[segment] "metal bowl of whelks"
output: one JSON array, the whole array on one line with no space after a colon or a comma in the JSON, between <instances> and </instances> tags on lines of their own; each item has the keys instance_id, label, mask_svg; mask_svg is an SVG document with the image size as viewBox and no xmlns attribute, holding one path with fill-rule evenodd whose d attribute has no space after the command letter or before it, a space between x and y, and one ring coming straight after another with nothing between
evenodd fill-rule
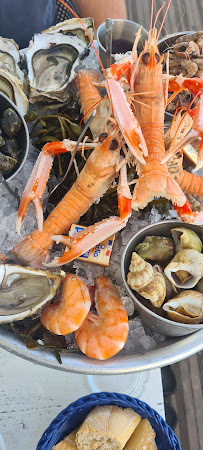
<instances>
[{"instance_id":1,"label":"metal bowl of whelks","mask_svg":"<svg viewBox=\"0 0 203 450\"><path fill-rule=\"evenodd\" d=\"M146 227L136 233L130 240L126 246L123 254L121 266L123 279L126 289L133 300L144 322L155 331L167 336L184 336L203 329L203 256L202 252L203 228L199 226L175 221L164 221Z\"/></svg>"}]
</instances>

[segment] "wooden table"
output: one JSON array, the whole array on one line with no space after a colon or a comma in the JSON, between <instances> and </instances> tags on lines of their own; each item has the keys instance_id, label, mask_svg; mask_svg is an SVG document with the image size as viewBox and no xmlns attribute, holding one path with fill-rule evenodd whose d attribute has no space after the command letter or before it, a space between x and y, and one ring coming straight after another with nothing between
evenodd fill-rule
<instances>
[{"instance_id":1,"label":"wooden table","mask_svg":"<svg viewBox=\"0 0 203 450\"><path fill-rule=\"evenodd\" d=\"M155 369L151 371L136 374L108 376L103 375L97 376L90 376L58 371L31 363L0 349L0 359L1 363L0 372L0 433L2 436L5 444L6 450L35 450L38 442L43 432L58 413L72 402L81 397L97 391L115 391L125 393L135 397L138 397L148 403L164 417L164 408L161 375L160 369ZM5 448L0 443L0 450L5 450Z\"/></svg>"}]
</instances>

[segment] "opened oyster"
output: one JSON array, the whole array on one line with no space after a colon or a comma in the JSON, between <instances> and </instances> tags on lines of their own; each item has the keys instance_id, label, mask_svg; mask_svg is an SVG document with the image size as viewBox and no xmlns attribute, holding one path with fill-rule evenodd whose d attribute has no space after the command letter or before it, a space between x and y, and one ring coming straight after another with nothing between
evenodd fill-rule
<instances>
[{"instance_id":1,"label":"opened oyster","mask_svg":"<svg viewBox=\"0 0 203 450\"><path fill-rule=\"evenodd\" d=\"M185 290L172 299L167 302L163 306L164 311L166 311L170 319L174 321L189 324L199 324L203 319L203 295L199 292L191 290Z\"/></svg>"},{"instance_id":2,"label":"opened oyster","mask_svg":"<svg viewBox=\"0 0 203 450\"><path fill-rule=\"evenodd\" d=\"M172 228L171 233L175 243L176 253L184 249L191 249L196 250L201 253L202 248L202 244L201 240L197 234L192 230L184 227L180 227L178 228Z\"/></svg>"},{"instance_id":3,"label":"opened oyster","mask_svg":"<svg viewBox=\"0 0 203 450\"><path fill-rule=\"evenodd\" d=\"M86 46L87 46L91 45L90 40L80 22L75 18L67 20L66 20L62 22L58 23L54 26L53 26L48 29L44 30L44 33L57 33L61 31L63 32L63 34L72 36L72 35L76 36L84 42ZM94 39L93 26L94 28L94 22L92 18L82 18L81 20L90 35L91 38Z\"/></svg>"},{"instance_id":4,"label":"opened oyster","mask_svg":"<svg viewBox=\"0 0 203 450\"><path fill-rule=\"evenodd\" d=\"M24 76L24 74L20 69L18 65L21 59L18 46L14 40L1 37L0 38L0 68L8 70L11 74L19 78L19 79L22 85L23 84Z\"/></svg>"},{"instance_id":5,"label":"opened oyster","mask_svg":"<svg viewBox=\"0 0 203 450\"><path fill-rule=\"evenodd\" d=\"M177 253L170 263L166 267L164 271L167 277L171 282L175 284L176 287L189 289L194 287L203 276L203 255L197 251L192 249L186 249Z\"/></svg>"},{"instance_id":6,"label":"opened oyster","mask_svg":"<svg viewBox=\"0 0 203 450\"><path fill-rule=\"evenodd\" d=\"M30 102L33 103L46 99L58 100L62 102L67 99L67 95L69 83L72 81L75 75L74 69L78 64L81 58L83 58L87 49L85 45L80 39L75 36L67 36L62 33L49 34L47 33L44 33L35 35L26 54L29 81L30 85Z\"/></svg>"},{"instance_id":7,"label":"opened oyster","mask_svg":"<svg viewBox=\"0 0 203 450\"><path fill-rule=\"evenodd\" d=\"M22 319L37 312L39 310L56 295L57 290L65 274L62 270L55 273L48 271L39 270L28 267L23 267L18 265L0 264L0 323L7 323Z\"/></svg>"},{"instance_id":8,"label":"opened oyster","mask_svg":"<svg viewBox=\"0 0 203 450\"><path fill-rule=\"evenodd\" d=\"M29 107L29 103L27 98L22 89L22 85L17 77L13 75L7 70L0 68L0 91L4 93L17 107L20 112L23 116L27 113Z\"/></svg>"}]
</instances>

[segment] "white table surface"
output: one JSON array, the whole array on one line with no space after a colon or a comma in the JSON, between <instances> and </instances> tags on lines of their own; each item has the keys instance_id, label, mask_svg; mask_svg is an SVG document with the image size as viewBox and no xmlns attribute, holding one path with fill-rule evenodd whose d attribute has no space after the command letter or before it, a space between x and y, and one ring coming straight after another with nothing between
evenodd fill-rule
<instances>
[{"instance_id":1,"label":"white table surface","mask_svg":"<svg viewBox=\"0 0 203 450\"><path fill-rule=\"evenodd\" d=\"M164 408L161 375L160 369L155 369L144 373L109 376L102 375L98 376L89 376L60 371L36 365L20 358L0 349L0 434L2 435L6 450L36 450L36 446L45 429L58 414L63 409L72 402L81 397L97 391L108 391L119 392L133 396L145 401L156 410L164 417ZM4 449L0 440L0 450Z\"/></svg>"}]
</instances>

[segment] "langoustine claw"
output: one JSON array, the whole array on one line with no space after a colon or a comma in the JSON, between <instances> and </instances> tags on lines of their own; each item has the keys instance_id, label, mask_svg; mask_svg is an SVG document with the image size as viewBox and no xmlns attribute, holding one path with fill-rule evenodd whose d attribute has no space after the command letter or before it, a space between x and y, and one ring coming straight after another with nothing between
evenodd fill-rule
<instances>
[{"instance_id":1,"label":"langoustine claw","mask_svg":"<svg viewBox=\"0 0 203 450\"><path fill-rule=\"evenodd\" d=\"M76 342L81 351L89 357L101 360L107 359L115 355L123 348L128 336L128 319L127 314L123 305L118 291L110 279L103 276L99 276L96 281L96 286L95 303L98 315L94 314L90 312L80 328L75 333Z\"/></svg>"}]
</instances>

